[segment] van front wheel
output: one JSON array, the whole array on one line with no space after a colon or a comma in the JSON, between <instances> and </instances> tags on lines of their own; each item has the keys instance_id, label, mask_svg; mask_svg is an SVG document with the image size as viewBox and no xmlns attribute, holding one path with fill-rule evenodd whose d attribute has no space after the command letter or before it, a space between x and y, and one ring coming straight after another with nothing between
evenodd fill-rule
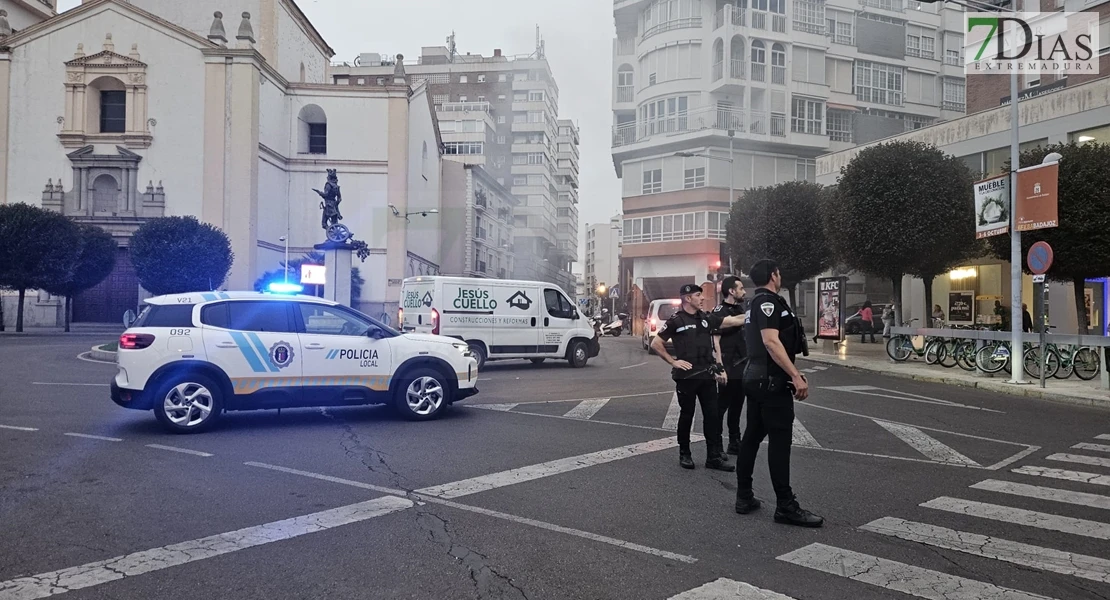
<instances>
[{"instance_id":1,"label":"van front wheel","mask_svg":"<svg viewBox=\"0 0 1110 600\"><path fill-rule=\"evenodd\" d=\"M582 368L586 366L589 358L589 351L586 343L580 340L572 343L569 348L567 357L570 364L573 368Z\"/></svg>"},{"instance_id":2,"label":"van front wheel","mask_svg":"<svg viewBox=\"0 0 1110 600\"><path fill-rule=\"evenodd\" d=\"M480 371L483 368L487 358L485 347L483 344L472 341L468 343L469 350L474 356L477 361L477 367Z\"/></svg>"}]
</instances>

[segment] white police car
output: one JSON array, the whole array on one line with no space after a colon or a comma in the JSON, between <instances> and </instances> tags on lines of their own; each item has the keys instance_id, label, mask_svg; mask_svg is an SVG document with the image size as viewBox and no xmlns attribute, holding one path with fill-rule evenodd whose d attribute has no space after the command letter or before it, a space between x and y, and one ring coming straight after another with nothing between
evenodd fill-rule
<instances>
[{"instance_id":1,"label":"white police car","mask_svg":"<svg viewBox=\"0 0 1110 600\"><path fill-rule=\"evenodd\" d=\"M119 371L111 383L111 399L122 407L153 411L160 422L175 433L199 432L211 426L224 411L373 404L390 404L406 418L421 421L438 417L448 405L477 393L477 363L464 343L443 336L401 333L353 309L314 297L278 295L253 292L207 292L161 296L149 299L137 320L121 335L117 360Z\"/></svg>"}]
</instances>

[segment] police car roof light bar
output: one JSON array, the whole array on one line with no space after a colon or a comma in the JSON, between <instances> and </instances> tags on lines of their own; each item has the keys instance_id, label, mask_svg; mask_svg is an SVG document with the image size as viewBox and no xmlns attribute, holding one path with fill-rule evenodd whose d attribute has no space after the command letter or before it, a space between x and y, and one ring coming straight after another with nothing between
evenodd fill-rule
<instances>
[{"instance_id":1,"label":"police car roof light bar","mask_svg":"<svg viewBox=\"0 0 1110 600\"><path fill-rule=\"evenodd\" d=\"M283 294L298 294L304 290L303 286L299 284L276 281L277 282L272 282L267 286L267 290L272 293Z\"/></svg>"}]
</instances>

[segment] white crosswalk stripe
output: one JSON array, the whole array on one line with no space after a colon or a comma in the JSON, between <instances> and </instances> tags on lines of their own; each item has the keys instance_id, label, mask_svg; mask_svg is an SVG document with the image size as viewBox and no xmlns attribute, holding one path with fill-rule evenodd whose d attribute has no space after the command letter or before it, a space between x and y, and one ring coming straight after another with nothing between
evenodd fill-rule
<instances>
[{"instance_id":1,"label":"white crosswalk stripe","mask_svg":"<svg viewBox=\"0 0 1110 600\"><path fill-rule=\"evenodd\" d=\"M758 588L746 583L725 578L721 578L714 581L671 597L667 600L795 600L794 598L768 590Z\"/></svg>"},{"instance_id":2,"label":"white crosswalk stripe","mask_svg":"<svg viewBox=\"0 0 1110 600\"><path fill-rule=\"evenodd\" d=\"M803 446L815 448L821 448L821 446L799 420L795 419L793 424L792 439L793 446Z\"/></svg>"},{"instance_id":3,"label":"white crosswalk stripe","mask_svg":"<svg viewBox=\"0 0 1110 600\"><path fill-rule=\"evenodd\" d=\"M471 404L470 407L474 408L497 411L502 411L506 412L511 410L519 405L518 403L503 403L499 404Z\"/></svg>"},{"instance_id":4,"label":"white crosswalk stripe","mask_svg":"<svg viewBox=\"0 0 1110 600\"><path fill-rule=\"evenodd\" d=\"M1013 472L1019 474L1037 476L1070 481L1086 483L1096 485L1110 486L1110 475L1103 475L1092 473L1035 466L1025 466L1013 470Z\"/></svg>"},{"instance_id":5,"label":"white crosswalk stripe","mask_svg":"<svg viewBox=\"0 0 1110 600\"><path fill-rule=\"evenodd\" d=\"M1072 446L1073 449L1088 450L1103 452L1110 452L1110 445L1101 444L1085 443L1079 443Z\"/></svg>"},{"instance_id":6,"label":"white crosswalk stripe","mask_svg":"<svg viewBox=\"0 0 1110 600\"><path fill-rule=\"evenodd\" d=\"M891 590L930 600L1047 600L1045 596L1037 595L932 570L818 543L810 545L778 557L782 561Z\"/></svg>"},{"instance_id":7,"label":"white crosswalk stripe","mask_svg":"<svg viewBox=\"0 0 1110 600\"><path fill-rule=\"evenodd\" d=\"M1097 435L1095 439L1104 440L1110 440L1110 434L1099 434L1101 435Z\"/></svg>"},{"instance_id":8,"label":"white crosswalk stripe","mask_svg":"<svg viewBox=\"0 0 1110 600\"><path fill-rule=\"evenodd\" d=\"M1110 496L1030 485L1019 483L995 480L986 480L969 486L974 489L984 490L1032 498L1095 508L1110 510Z\"/></svg>"},{"instance_id":9,"label":"white crosswalk stripe","mask_svg":"<svg viewBox=\"0 0 1110 600\"><path fill-rule=\"evenodd\" d=\"M680 407L678 401L677 392L672 395L672 398L662 426L663 429L674 431L677 431L678 422L680 414Z\"/></svg>"},{"instance_id":10,"label":"white crosswalk stripe","mask_svg":"<svg viewBox=\"0 0 1110 600\"><path fill-rule=\"evenodd\" d=\"M889 517L885 517L862 526L863 530L969 554L1003 561L1024 566L1100 582L1110 582L1110 560L1025 544L987 536Z\"/></svg>"},{"instance_id":11,"label":"white crosswalk stripe","mask_svg":"<svg viewBox=\"0 0 1110 600\"><path fill-rule=\"evenodd\" d=\"M1104 540L1110 540L1110 524L1005 506L991 504L949 497L941 497L922 504L922 507L998 521Z\"/></svg>"},{"instance_id":12,"label":"white crosswalk stripe","mask_svg":"<svg viewBox=\"0 0 1110 600\"><path fill-rule=\"evenodd\" d=\"M592 399L584 400L569 411L564 416L570 418L574 418L588 420L593 416L603 407L609 402L609 398L602 398L598 399Z\"/></svg>"},{"instance_id":13,"label":"white crosswalk stripe","mask_svg":"<svg viewBox=\"0 0 1110 600\"><path fill-rule=\"evenodd\" d=\"M1048 456L1047 460L1063 462L1069 462L1094 466L1106 467L1110 467L1110 458L1098 457L1083 455L1061 453Z\"/></svg>"},{"instance_id":14,"label":"white crosswalk stripe","mask_svg":"<svg viewBox=\"0 0 1110 600\"><path fill-rule=\"evenodd\" d=\"M894 435L928 458L936 461L973 466L981 466L977 462L971 459L916 428L910 426L875 420L874 422Z\"/></svg>"}]
</instances>

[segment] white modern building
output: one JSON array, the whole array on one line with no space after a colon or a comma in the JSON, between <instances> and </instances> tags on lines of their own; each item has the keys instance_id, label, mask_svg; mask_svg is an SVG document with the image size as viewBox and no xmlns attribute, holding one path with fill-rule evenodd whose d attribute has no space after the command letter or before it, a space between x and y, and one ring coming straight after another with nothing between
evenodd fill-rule
<instances>
[{"instance_id":1,"label":"white modern building","mask_svg":"<svg viewBox=\"0 0 1110 600\"><path fill-rule=\"evenodd\" d=\"M624 260L631 263L631 281L649 298L669 297L682 283L699 283L716 278L731 202L745 190L793 180L816 180L816 156L960 116L965 108L962 61L962 12L905 0L618 0L613 3L617 34L613 49L613 162L622 183Z\"/></svg>"},{"instance_id":2,"label":"white modern building","mask_svg":"<svg viewBox=\"0 0 1110 600\"><path fill-rule=\"evenodd\" d=\"M596 290L601 283L609 287L620 284L621 233L622 217L618 215L607 222L587 226L586 233L585 264L585 280L589 290Z\"/></svg>"}]
</instances>

